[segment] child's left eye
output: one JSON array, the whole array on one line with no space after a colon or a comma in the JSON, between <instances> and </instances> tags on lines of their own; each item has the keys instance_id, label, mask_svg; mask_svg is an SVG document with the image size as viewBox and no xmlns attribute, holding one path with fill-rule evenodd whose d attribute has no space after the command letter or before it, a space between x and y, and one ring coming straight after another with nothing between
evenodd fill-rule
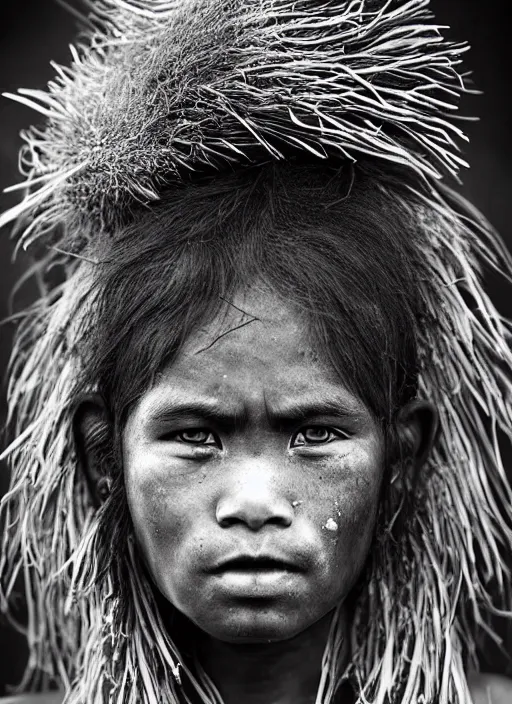
<instances>
[{"instance_id":1,"label":"child's left eye","mask_svg":"<svg viewBox=\"0 0 512 704\"><path fill-rule=\"evenodd\" d=\"M348 436L343 431L325 426L311 426L303 429L296 433L290 444L291 447L322 444L326 444L338 439L346 438Z\"/></svg>"},{"instance_id":2,"label":"child's left eye","mask_svg":"<svg viewBox=\"0 0 512 704\"><path fill-rule=\"evenodd\" d=\"M207 429L197 428L180 431L174 434L173 438L179 442L200 445L216 445L217 441L213 433Z\"/></svg>"}]
</instances>

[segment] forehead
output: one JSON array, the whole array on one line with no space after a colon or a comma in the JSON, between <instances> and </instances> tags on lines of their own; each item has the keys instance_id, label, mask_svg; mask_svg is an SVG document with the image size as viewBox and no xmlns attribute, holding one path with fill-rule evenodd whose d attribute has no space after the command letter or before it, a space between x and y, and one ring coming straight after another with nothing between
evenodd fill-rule
<instances>
[{"instance_id":1,"label":"forehead","mask_svg":"<svg viewBox=\"0 0 512 704\"><path fill-rule=\"evenodd\" d=\"M364 410L362 402L350 393L325 360L313 342L306 320L295 307L264 288L252 288L238 294L225 304L217 316L188 338L178 357L158 376L154 385L143 397L137 407L149 410L160 403L196 400L242 412L262 404L275 409L305 402L323 402L327 399L360 413Z\"/></svg>"}]
</instances>

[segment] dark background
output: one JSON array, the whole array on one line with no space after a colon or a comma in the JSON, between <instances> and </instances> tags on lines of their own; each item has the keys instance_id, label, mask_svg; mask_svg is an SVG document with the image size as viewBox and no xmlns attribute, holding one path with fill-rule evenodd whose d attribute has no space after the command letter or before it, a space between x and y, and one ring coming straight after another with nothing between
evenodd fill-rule
<instances>
[{"instance_id":1,"label":"dark background","mask_svg":"<svg viewBox=\"0 0 512 704\"><path fill-rule=\"evenodd\" d=\"M466 128L471 140L464 153L472 168L462 174L463 182L461 190L487 217L499 229L510 249L512 245L510 224L512 220L512 137L512 112L510 96L512 34L507 14L507 0L432 0L431 5L440 24L449 25L448 35L459 40L468 40L472 48L466 56L467 66L473 71L474 83L485 95L464 99L464 114L481 116L480 122L468 123ZM43 87L54 75L49 60L67 64L70 57L68 46L74 35L74 20L53 0L0 0L0 92L13 92L20 87ZM36 114L27 108L1 97L0 102L0 189L17 181L17 154L20 143L18 132L36 119ZM18 681L26 659L22 639L4 624L0 623L0 697L4 692L5 683ZM6 318L8 294L27 264L23 256L12 262L13 247L7 228L0 232L0 319ZM512 296L503 282L491 277L488 283L495 301L502 313L512 318ZM0 376L5 376L13 330L9 325L0 327ZM497 671L504 669L500 660L489 648L487 669ZM0 425L5 421L5 383L0 398ZM3 194L0 198L0 210L5 210L15 199ZM7 487L6 467L0 474L0 495ZM22 299L30 300L30 290L25 290Z\"/></svg>"}]
</instances>

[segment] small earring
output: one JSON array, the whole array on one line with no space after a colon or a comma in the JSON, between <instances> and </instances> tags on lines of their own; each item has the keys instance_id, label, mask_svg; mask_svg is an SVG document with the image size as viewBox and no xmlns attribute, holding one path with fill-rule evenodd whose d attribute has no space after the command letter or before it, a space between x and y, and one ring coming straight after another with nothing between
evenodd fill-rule
<instances>
[{"instance_id":1,"label":"small earring","mask_svg":"<svg viewBox=\"0 0 512 704\"><path fill-rule=\"evenodd\" d=\"M104 476L99 479L96 485L96 492L101 501L105 501L109 495L111 490L111 477Z\"/></svg>"}]
</instances>

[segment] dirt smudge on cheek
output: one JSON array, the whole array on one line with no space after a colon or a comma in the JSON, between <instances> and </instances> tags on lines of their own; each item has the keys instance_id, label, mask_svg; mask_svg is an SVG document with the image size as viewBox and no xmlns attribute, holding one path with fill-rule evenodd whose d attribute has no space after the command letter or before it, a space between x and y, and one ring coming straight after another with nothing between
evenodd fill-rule
<instances>
[{"instance_id":1,"label":"dirt smudge on cheek","mask_svg":"<svg viewBox=\"0 0 512 704\"><path fill-rule=\"evenodd\" d=\"M330 517L322 527L324 529L328 531L334 532L338 530L338 525L336 521L331 517Z\"/></svg>"}]
</instances>

